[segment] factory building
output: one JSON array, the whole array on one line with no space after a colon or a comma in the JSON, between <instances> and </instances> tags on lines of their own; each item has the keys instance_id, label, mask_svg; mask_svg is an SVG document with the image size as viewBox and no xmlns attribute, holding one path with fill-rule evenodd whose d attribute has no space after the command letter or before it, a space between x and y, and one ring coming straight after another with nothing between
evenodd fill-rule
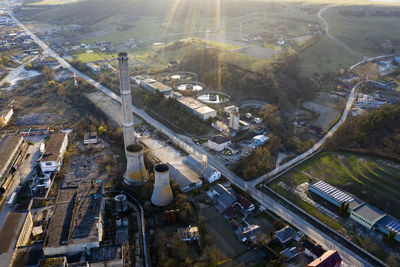
<instances>
[{"instance_id":1,"label":"factory building","mask_svg":"<svg viewBox=\"0 0 400 267\"><path fill-rule=\"evenodd\" d=\"M375 223L379 221L381 219L386 215L385 213L370 205L366 203L363 203L351 211L350 218L364 226L369 229L374 229Z\"/></svg>"},{"instance_id":2,"label":"factory building","mask_svg":"<svg viewBox=\"0 0 400 267\"><path fill-rule=\"evenodd\" d=\"M74 187L61 188L59 191L53 214L50 220L43 247L43 252L45 256L62 255L69 255L75 253L88 251L93 248L98 248L102 240L103 230L104 190L102 180L99 181L83 182Z\"/></svg>"},{"instance_id":3,"label":"factory building","mask_svg":"<svg viewBox=\"0 0 400 267\"><path fill-rule=\"evenodd\" d=\"M161 93L165 95L169 95L171 93L172 89L172 88L166 85L151 78L146 78L148 79L141 80L140 83L141 86L146 89L153 93L157 93L157 92Z\"/></svg>"},{"instance_id":4,"label":"factory building","mask_svg":"<svg viewBox=\"0 0 400 267\"><path fill-rule=\"evenodd\" d=\"M45 152L40 160L40 165L41 169L44 174L49 173L60 170L62 163L63 157L67 147L68 143L68 137L67 133L55 133L57 134L52 134L46 144Z\"/></svg>"},{"instance_id":5,"label":"factory building","mask_svg":"<svg viewBox=\"0 0 400 267\"><path fill-rule=\"evenodd\" d=\"M177 99L178 103L179 103L185 107L185 108L204 121L205 121L210 118L213 118L217 116L217 112L213 109L204 104L197 100L191 97L183 97L179 99Z\"/></svg>"},{"instance_id":6,"label":"factory building","mask_svg":"<svg viewBox=\"0 0 400 267\"><path fill-rule=\"evenodd\" d=\"M179 186L182 192L188 192L194 189L201 187L202 183L201 179L200 179L198 174L189 168L182 162L175 161L173 164L168 164L170 168L170 174L172 178Z\"/></svg>"},{"instance_id":7,"label":"factory building","mask_svg":"<svg viewBox=\"0 0 400 267\"><path fill-rule=\"evenodd\" d=\"M376 222L376 223L375 227L380 231L386 235L388 235L390 231L391 232L395 233L395 238L399 243L400 241L400 222L388 215L387 215L383 217L383 218Z\"/></svg>"},{"instance_id":8,"label":"factory building","mask_svg":"<svg viewBox=\"0 0 400 267\"><path fill-rule=\"evenodd\" d=\"M100 67L97 65L93 63L88 63L86 64L89 69L93 72L96 73L100 72Z\"/></svg>"},{"instance_id":9,"label":"factory building","mask_svg":"<svg viewBox=\"0 0 400 267\"><path fill-rule=\"evenodd\" d=\"M342 203L349 204L350 218L367 228L374 230L376 229L386 235L390 232L395 232L395 239L400 242L400 222L399 222L390 216L376 208L332 186L322 181L319 181L309 186L309 190L314 193L328 201L334 205L340 207Z\"/></svg>"},{"instance_id":10,"label":"factory building","mask_svg":"<svg viewBox=\"0 0 400 267\"><path fill-rule=\"evenodd\" d=\"M340 207L342 203L349 204L349 209L352 210L358 206L363 202L346 193L330 185L323 181L319 181L311 185L309 185L309 190L312 192L325 199L334 205L338 207Z\"/></svg>"},{"instance_id":11,"label":"factory building","mask_svg":"<svg viewBox=\"0 0 400 267\"><path fill-rule=\"evenodd\" d=\"M0 113L0 127L2 128L8 125L8 124L12 117L13 113L14 113L12 108L4 108Z\"/></svg>"},{"instance_id":12,"label":"factory building","mask_svg":"<svg viewBox=\"0 0 400 267\"><path fill-rule=\"evenodd\" d=\"M202 163L198 160L191 156L187 156L184 160L183 162L201 178L205 180L209 183L211 183L221 178L221 173L217 170L212 167Z\"/></svg>"},{"instance_id":13,"label":"factory building","mask_svg":"<svg viewBox=\"0 0 400 267\"><path fill-rule=\"evenodd\" d=\"M222 151L228 147L231 143L230 139L226 137L222 136L212 136L207 142L206 146L211 149L217 151Z\"/></svg>"},{"instance_id":14,"label":"factory building","mask_svg":"<svg viewBox=\"0 0 400 267\"><path fill-rule=\"evenodd\" d=\"M21 146L23 143L23 137L16 135L9 135L0 140L0 185L3 186L9 174L16 166L18 161L22 154Z\"/></svg>"}]
</instances>

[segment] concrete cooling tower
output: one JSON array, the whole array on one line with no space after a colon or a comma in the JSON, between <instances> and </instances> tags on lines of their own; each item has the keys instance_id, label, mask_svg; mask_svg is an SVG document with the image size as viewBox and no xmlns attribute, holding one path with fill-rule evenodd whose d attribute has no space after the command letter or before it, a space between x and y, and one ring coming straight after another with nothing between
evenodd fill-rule
<instances>
[{"instance_id":1,"label":"concrete cooling tower","mask_svg":"<svg viewBox=\"0 0 400 267\"><path fill-rule=\"evenodd\" d=\"M174 199L172 191L170 186L169 175L169 166L166 164L157 164L154 168L155 176L155 180L154 187L151 199L151 201L154 205L159 206L166 206L173 202Z\"/></svg>"},{"instance_id":2,"label":"concrete cooling tower","mask_svg":"<svg viewBox=\"0 0 400 267\"><path fill-rule=\"evenodd\" d=\"M127 185L131 185L138 186L143 184L148 178L148 174L144 164L143 150L143 146L139 144L131 144L126 147L127 168L125 176L125 180L124 180Z\"/></svg>"},{"instance_id":3,"label":"concrete cooling tower","mask_svg":"<svg viewBox=\"0 0 400 267\"><path fill-rule=\"evenodd\" d=\"M118 54L120 81L121 104L122 108L124 141L125 150L127 161L127 168L124 181L126 185L138 186L142 185L149 177L145 168L143 156L143 146L136 144L136 141L134 131L134 124L132 110L132 104L130 84L129 74L128 59L126 51Z\"/></svg>"}]
</instances>

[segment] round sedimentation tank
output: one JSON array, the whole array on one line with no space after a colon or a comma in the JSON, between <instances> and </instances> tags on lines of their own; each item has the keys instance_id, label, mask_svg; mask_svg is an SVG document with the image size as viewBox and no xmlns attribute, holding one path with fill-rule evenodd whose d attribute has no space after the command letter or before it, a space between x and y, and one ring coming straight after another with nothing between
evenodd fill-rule
<instances>
[{"instance_id":1,"label":"round sedimentation tank","mask_svg":"<svg viewBox=\"0 0 400 267\"><path fill-rule=\"evenodd\" d=\"M206 93L199 95L197 99L204 103L209 104L220 104L228 102L230 100L230 96L224 93Z\"/></svg>"},{"instance_id":2,"label":"round sedimentation tank","mask_svg":"<svg viewBox=\"0 0 400 267\"><path fill-rule=\"evenodd\" d=\"M151 201L153 205L160 206L166 206L173 202L174 199L172 191L170 186L169 175L169 166L166 164L158 164L154 166L155 178L155 180L154 187L151 199Z\"/></svg>"},{"instance_id":3,"label":"round sedimentation tank","mask_svg":"<svg viewBox=\"0 0 400 267\"><path fill-rule=\"evenodd\" d=\"M127 197L123 194L119 194L121 195L118 195L114 198L115 202L115 208L117 212L122 212L126 211L128 207L127 202Z\"/></svg>"},{"instance_id":4,"label":"round sedimentation tank","mask_svg":"<svg viewBox=\"0 0 400 267\"><path fill-rule=\"evenodd\" d=\"M202 83L193 81L188 81L186 82L180 82L175 84L175 86L176 90L181 91L199 91L203 90L206 86Z\"/></svg>"},{"instance_id":5,"label":"round sedimentation tank","mask_svg":"<svg viewBox=\"0 0 400 267\"><path fill-rule=\"evenodd\" d=\"M126 147L127 169L124 180L126 185L131 185L136 186L144 184L148 178L148 174L144 164L144 157L143 146L139 144L131 144Z\"/></svg>"}]
</instances>

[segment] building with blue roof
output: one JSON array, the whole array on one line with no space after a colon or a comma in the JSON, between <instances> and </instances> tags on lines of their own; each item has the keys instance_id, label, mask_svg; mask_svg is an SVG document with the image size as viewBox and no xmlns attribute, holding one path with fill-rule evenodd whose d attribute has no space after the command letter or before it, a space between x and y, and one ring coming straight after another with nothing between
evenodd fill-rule
<instances>
[{"instance_id":1,"label":"building with blue roof","mask_svg":"<svg viewBox=\"0 0 400 267\"><path fill-rule=\"evenodd\" d=\"M400 222L388 215L385 216L376 223L376 228L383 233L387 235L390 232L394 232L395 234L395 238L399 243L400 241Z\"/></svg>"}]
</instances>

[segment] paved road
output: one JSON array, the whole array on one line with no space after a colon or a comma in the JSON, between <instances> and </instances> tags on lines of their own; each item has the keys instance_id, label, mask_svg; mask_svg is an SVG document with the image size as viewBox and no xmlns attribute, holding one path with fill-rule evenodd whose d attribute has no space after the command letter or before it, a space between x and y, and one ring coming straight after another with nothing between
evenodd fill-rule
<instances>
[{"instance_id":1,"label":"paved road","mask_svg":"<svg viewBox=\"0 0 400 267\"><path fill-rule=\"evenodd\" d=\"M248 190L256 200L266 205L266 207L273 210L275 206L279 208L279 203L271 198L269 198L256 189L255 185L262 180L262 177L250 183L246 183L239 177L226 168L222 162L206 151L200 146L194 144L190 138L175 133L151 117L142 110L132 105L132 110L137 116L141 117L151 125L166 135L174 142L184 148L190 153L208 156L208 163L217 169L233 183L244 190ZM337 246L340 254L343 258L344 262L350 266L373 266L371 264L355 253L350 249L336 244L337 242L326 236L323 231L309 224L301 217L290 212L281 206L280 215L290 222L295 222L298 229L308 234L312 238L321 242L327 247ZM96 81L72 67L69 63L59 56L50 48L30 31L11 14L10 15L31 37L31 38L43 48L44 52L57 59L62 67L66 68L91 84L113 99L120 102L120 97L110 90ZM272 175L279 172L279 168L284 169L301 160L306 158L320 148L327 138L333 134L336 130L345 120L354 100L354 93L358 83L352 90L349 96L346 107L341 118L335 126L330 130L326 136L322 139L312 148L295 159L281 166L277 169L267 175Z\"/></svg>"}]
</instances>

